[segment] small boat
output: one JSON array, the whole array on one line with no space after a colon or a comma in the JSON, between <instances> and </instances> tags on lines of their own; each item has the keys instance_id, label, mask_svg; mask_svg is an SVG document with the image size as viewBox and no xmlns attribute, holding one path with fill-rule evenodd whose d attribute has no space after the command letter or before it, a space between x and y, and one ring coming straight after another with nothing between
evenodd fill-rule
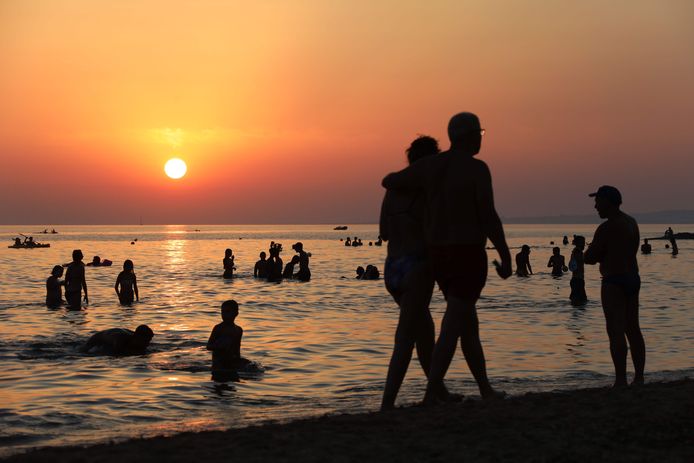
<instances>
[{"instance_id":1,"label":"small boat","mask_svg":"<svg viewBox=\"0 0 694 463\"><path fill-rule=\"evenodd\" d=\"M20 244L22 245L12 245L8 246L8 248L19 249L23 249L44 248L49 248L50 244L46 243L46 244L39 243L35 243L31 245Z\"/></svg>"},{"instance_id":2,"label":"small boat","mask_svg":"<svg viewBox=\"0 0 694 463\"><path fill-rule=\"evenodd\" d=\"M334 230L347 230L348 228L348 226L338 226L334 227Z\"/></svg>"}]
</instances>

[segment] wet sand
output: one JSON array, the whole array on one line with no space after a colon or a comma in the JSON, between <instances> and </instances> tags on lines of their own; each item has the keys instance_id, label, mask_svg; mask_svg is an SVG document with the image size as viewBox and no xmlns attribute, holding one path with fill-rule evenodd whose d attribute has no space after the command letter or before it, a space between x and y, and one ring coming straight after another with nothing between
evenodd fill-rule
<instances>
[{"instance_id":1,"label":"wet sand","mask_svg":"<svg viewBox=\"0 0 694 463\"><path fill-rule=\"evenodd\" d=\"M574 462L597 461L647 461L694 462L694 381L686 379L680 381L648 384L643 387L614 392L606 389L596 389L530 394L494 402L469 399L459 404L428 408L413 406L384 413L326 416L281 424L270 424L239 429L193 433L85 447L49 448L11 457L8 461L25 462L53 461L115 462L130 461L242 461L246 463L260 461L373 461L382 463L397 461L559 461Z\"/></svg>"}]
</instances>

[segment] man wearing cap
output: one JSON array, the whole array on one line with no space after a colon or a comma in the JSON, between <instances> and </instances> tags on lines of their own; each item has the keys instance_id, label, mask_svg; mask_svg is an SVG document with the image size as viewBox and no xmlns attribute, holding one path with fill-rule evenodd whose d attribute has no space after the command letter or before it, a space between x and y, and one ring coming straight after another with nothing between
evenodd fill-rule
<instances>
[{"instance_id":1,"label":"man wearing cap","mask_svg":"<svg viewBox=\"0 0 694 463\"><path fill-rule=\"evenodd\" d=\"M590 245L584 255L585 264L599 264L602 277L601 298L616 376L614 387L623 387L627 385L626 370L628 341L635 370L633 384L644 384L645 344L639 325L639 302L640 280L636 255L640 244L639 229L636 221L631 217L620 210L622 199L621 194L616 187L604 185L588 196L595 198L595 207L600 217L607 219L597 229Z\"/></svg>"},{"instance_id":2,"label":"man wearing cap","mask_svg":"<svg viewBox=\"0 0 694 463\"><path fill-rule=\"evenodd\" d=\"M502 224L494 206L491 176L487 164L473 157L480 152L483 131L477 116L471 113L459 113L451 118L447 130L452 145L447 152L424 158L401 171L387 175L382 183L385 188L418 190L424 193L427 206L427 220L425 230L428 252L435 278L448 302L439 337L435 346L429 374L425 403L439 401L445 375L454 354L458 338L468 365L477 382L482 398L492 398L500 395L491 386L487 378L485 358L479 336L478 319L475 305L486 282L488 264L485 246L489 237L503 261L496 269L502 278L508 278L512 272L510 252L506 243Z\"/></svg>"}]
</instances>

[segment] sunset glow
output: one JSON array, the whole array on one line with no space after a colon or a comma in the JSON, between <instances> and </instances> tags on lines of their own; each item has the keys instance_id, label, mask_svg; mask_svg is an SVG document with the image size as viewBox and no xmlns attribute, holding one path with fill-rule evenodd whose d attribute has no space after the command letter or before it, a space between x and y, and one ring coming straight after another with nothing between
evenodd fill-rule
<instances>
[{"instance_id":1,"label":"sunset glow","mask_svg":"<svg viewBox=\"0 0 694 463\"><path fill-rule=\"evenodd\" d=\"M167 176L173 179L179 179L186 175L187 169L187 165L183 160L176 158L172 158L165 163L164 169Z\"/></svg>"}]
</instances>

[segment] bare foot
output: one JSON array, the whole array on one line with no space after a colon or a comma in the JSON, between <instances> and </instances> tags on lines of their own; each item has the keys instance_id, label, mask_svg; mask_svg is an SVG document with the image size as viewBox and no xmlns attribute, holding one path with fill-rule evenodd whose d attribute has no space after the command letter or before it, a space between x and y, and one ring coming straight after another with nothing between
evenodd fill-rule
<instances>
[{"instance_id":1,"label":"bare foot","mask_svg":"<svg viewBox=\"0 0 694 463\"><path fill-rule=\"evenodd\" d=\"M507 397L507 393L503 391L490 388L481 394L484 401L485 400L502 400Z\"/></svg>"},{"instance_id":2,"label":"bare foot","mask_svg":"<svg viewBox=\"0 0 694 463\"><path fill-rule=\"evenodd\" d=\"M644 385L644 378L641 374L641 376L635 376L631 384L632 387L639 387Z\"/></svg>"}]
</instances>

